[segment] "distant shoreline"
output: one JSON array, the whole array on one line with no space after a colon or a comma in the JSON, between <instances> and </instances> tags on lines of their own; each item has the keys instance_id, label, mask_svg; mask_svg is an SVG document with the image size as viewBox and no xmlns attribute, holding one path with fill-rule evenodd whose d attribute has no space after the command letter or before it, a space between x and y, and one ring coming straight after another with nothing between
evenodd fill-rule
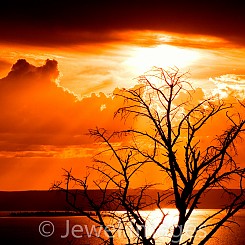
<instances>
[{"instance_id":1,"label":"distant shoreline","mask_svg":"<svg viewBox=\"0 0 245 245\"><path fill-rule=\"evenodd\" d=\"M74 216L86 216L79 213L80 212L70 211L20 211L18 212L9 212L9 217L51 217ZM95 215L95 213L91 211L88 211L89 214L93 216Z\"/></svg>"},{"instance_id":2,"label":"distant shoreline","mask_svg":"<svg viewBox=\"0 0 245 245\"><path fill-rule=\"evenodd\" d=\"M15 191L11 192L5 191L0 191L0 217L5 216L9 216L9 213L17 213L15 214L11 214L12 217L29 216L63 216L67 215L72 216L76 215L81 216L78 212L73 211L72 209L66 201L67 197L65 192L57 191ZM229 199L229 195L219 188L208 192L202 197L198 205L198 209L219 209L225 207ZM87 199L84 197L82 192L80 191L77 197L76 203L82 210L86 210L90 212L94 212ZM150 189L146 191L146 203L151 203L153 199L157 198L158 194L162 195L166 194L166 190ZM175 208L172 196L168 194L168 198L165 198L161 205L164 208ZM100 201L102 194L100 190L89 190L88 193L91 199ZM107 211L117 209L117 211L124 211L124 208L113 205L103 211ZM137 195L137 189L131 189L128 194ZM153 210L158 207L153 204L146 209ZM238 189L233 189L232 192L240 194ZM108 195L116 191L108 189ZM70 190L72 191L76 192L76 190ZM171 190L169 192L171 195Z\"/></svg>"}]
</instances>

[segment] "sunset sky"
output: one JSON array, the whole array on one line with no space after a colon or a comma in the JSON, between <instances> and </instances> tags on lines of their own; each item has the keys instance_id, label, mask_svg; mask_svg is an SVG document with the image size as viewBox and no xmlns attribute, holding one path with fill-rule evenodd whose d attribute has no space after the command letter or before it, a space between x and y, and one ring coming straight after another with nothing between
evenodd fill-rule
<instances>
[{"instance_id":1,"label":"sunset sky","mask_svg":"<svg viewBox=\"0 0 245 245\"><path fill-rule=\"evenodd\" d=\"M93 0L67 1L14 1L0 2L0 170L0 190L16 190L49 189L54 181L61 178L63 168L68 169L73 168L76 173L85 173L87 165L91 165L91 157L97 147L91 138L86 135L88 129L98 126L113 130L119 129L125 125L119 120L113 120L113 113L122 102L111 96L115 89L133 87L136 83L136 78L154 66L165 68L175 66L184 71L189 71L191 82L195 88L199 88L205 93L217 92L226 97L233 89L243 95L245 86L245 7L238 1L162 1L158 0L146 1L142 0L106 1Z\"/></svg>"}]
</instances>

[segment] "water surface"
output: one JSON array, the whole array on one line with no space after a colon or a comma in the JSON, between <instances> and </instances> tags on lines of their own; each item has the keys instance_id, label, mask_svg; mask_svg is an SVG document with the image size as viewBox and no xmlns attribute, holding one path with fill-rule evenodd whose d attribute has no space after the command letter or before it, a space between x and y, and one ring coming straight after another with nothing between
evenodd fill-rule
<instances>
[{"instance_id":1,"label":"water surface","mask_svg":"<svg viewBox=\"0 0 245 245\"><path fill-rule=\"evenodd\" d=\"M71 216L65 216L63 217L0 217L0 244L3 245L63 245L89 245L87 244L96 245L101 244L101 238L106 238L106 234L103 230L96 226L89 220L85 217ZM209 245L234 245L245 244L245 211L242 211L236 215L235 220L241 225L239 226L230 223L228 227L223 227L217 232L216 236L207 243ZM175 214L170 212L163 224L156 235L156 244L165 244L168 234L169 227L176 219ZM186 234L191 234L195 226L200 220L200 219L206 215L210 215L214 210L198 210L187 224L186 227ZM158 212L151 212L148 225L150 233L157 221L160 217ZM126 244L126 242L124 234L119 232L115 235L116 245ZM149 215L149 212L144 212L145 215ZM205 236L204 232L199 235L201 236Z\"/></svg>"}]
</instances>

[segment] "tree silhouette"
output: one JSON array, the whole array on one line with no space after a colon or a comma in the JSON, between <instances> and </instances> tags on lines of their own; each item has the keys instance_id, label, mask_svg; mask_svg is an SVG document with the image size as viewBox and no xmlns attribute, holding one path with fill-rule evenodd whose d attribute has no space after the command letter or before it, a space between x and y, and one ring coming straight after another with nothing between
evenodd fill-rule
<instances>
[{"instance_id":1,"label":"tree silhouette","mask_svg":"<svg viewBox=\"0 0 245 245\"><path fill-rule=\"evenodd\" d=\"M95 183L102 194L101 200L90 200L86 180L77 179L68 172L66 182L68 187L64 189L71 196L69 185L71 181L79 183L83 190L82 194L90 203L100 222L94 221L108 231L108 225L105 224L105 216L109 215L115 221L119 221L127 239L127 244L155 244L155 234L164 221L166 214L161 210L164 199L170 199L178 211L178 221L173 228L171 237L167 244L205 244L216 232L219 228L227 223L245 205L244 192L244 183L245 171L244 167L236 162L236 144L244 130L244 121L238 112L235 112L234 105L218 98L217 95L198 100L193 97L193 89L187 81L187 74L180 73L178 69L174 68L167 71L160 68L155 68L138 78L138 85L131 89L125 89L114 95L123 98L124 104L115 112L115 116L119 116L124 120L134 119L138 122L131 127L121 131L109 133L104 129L97 128L89 131L90 135L94 137L97 142L101 142L104 150L94 157L95 164L92 169L101 174L101 179ZM195 228L192 235L183 241L182 237L187 222L206 194L211 190L216 188L223 190L227 198L226 204L211 215L204 218ZM146 165L156 166L162 176L162 181L167 178L169 185L164 187L169 189L157 194L155 198L146 191L153 188L155 183L147 184L137 191L131 192L133 178L143 170ZM140 210L154 206L159 208L162 217L150 235L146 233L147 223L147 218L143 216ZM203 137L211 122L218 119L225 118L225 128L220 127L220 133L205 143ZM235 192L228 188L230 183L237 184L239 191ZM206 232L206 236L200 240L195 240L204 228ZM113 237L114 233L109 229L110 244L114 243ZM105 210L125 210L123 214L105 211ZM73 201L72 206L91 218L84 210L79 210ZM116 144L118 136L125 143L121 145ZM128 236L129 229L133 230L134 238ZM243 103L237 103L243 109ZM118 232L119 227L113 232ZM55 187L61 188L59 184ZM126 228L130 224L130 229Z\"/></svg>"}]
</instances>

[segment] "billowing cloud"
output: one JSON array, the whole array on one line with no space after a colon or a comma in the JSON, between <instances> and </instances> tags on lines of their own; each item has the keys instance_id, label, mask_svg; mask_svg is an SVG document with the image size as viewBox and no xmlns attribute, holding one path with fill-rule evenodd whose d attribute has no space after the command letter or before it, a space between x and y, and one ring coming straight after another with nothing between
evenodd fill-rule
<instances>
[{"instance_id":1,"label":"billowing cloud","mask_svg":"<svg viewBox=\"0 0 245 245\"><path fill-rule=\"evenodd\" d=\"M1 106L0 121L0 151L5 152L12 152L10 156L32 156L49 153L47 156L68 156L67 150L63 155L58 152L68 147L81 155L89 154L78 150L79 146L87 147L92 141L86 134L89 128L100 127L104 127L113 130L120 127L122 124L118 119L117 123L113 122L113 114L119 103L118 99L107 97L104 93L94 94L79 101L73 93L59 85L58 80L59 74L56 60L47 60L43 66L37 67L29 64L26 60L22 59L17 61L13 66L7 77L0 80L0 102ZM14 152L20 152L15 154Z\"/></svg>"},{"instance_id":2,"label":"billowing cloud","mask_svg":"<svg viewBox=\"0 0 245 245\"><path fill-rule=\"evenodd\" d=\"M0 79L0 105L1 109L0 116L0 190L7 190L40 189L46 189L50 188L53 182L60 179L63 173L61 169L68 169L72 168L75 173L86 174L86 166L91 165L91 157L98 146L91 137L87 136L88 129L96 127L104 127L110 130L115 130L124 126L124 122L120 120L113 120L114 112L123 101L112 97L107 97L104 93L94 94L81 100L73 93L60 85L59 80L59 74L57 61L53 60L47 60L45 64L39 67L29 64L26 60L20 59L13 65L11 70L5 78Z\"/></svg>"},{"instance_id":3,"label":"billowing cloud","mask_svg":"<svg viewBox=\"0 0 245 245\"><path fill-rule=\"evenodd\" d=\"M245 76L243 75L230 74L226 74L218 77L208 79L212 82L213 82L216 87L213 92L216 93L220 94L223 97L227 97L231 95L232 94L240 98L240 99L244 99L245 91Z\"/></svg>"}]
</instances>

